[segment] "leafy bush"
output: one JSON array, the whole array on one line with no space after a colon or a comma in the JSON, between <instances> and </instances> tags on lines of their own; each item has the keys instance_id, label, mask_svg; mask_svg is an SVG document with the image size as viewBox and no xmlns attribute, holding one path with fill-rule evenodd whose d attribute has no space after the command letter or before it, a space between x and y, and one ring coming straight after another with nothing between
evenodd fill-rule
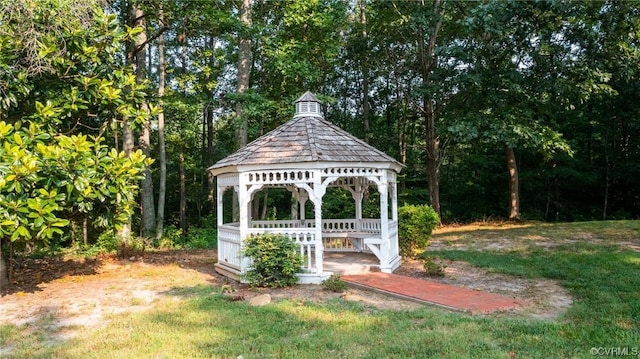
<instances>
[{"instance_id":1,"label":"leafy bush","mask_svg":"<svg viewBox=\"0 0 640 359\"><path fill-rule=\"evenodd\" d=\"M146 248L150 247L152 243L148 243L146 239L142 237L138 236L132 236L126 240L120 240L118 244L117 255L121 258L128 258L132 256L136 256L141 255L145 252Z\"/></svg>"},{"instance_id":2,"label":"leafy bush","mask_svg":"<svg viewBox=\"0 0 640 359\"><path fill-rule=\"evenodd\" d=\"M99 251L109 253L117 251L119 245L119 241L115 232L112 228L101 233L98 238L97 243L94 245L99 248Z\"/></svg>"},{"instance_id":3,"label":"leafy bush","mask_svg":"<svg viewBox=\"0 0 640 359\"><path fill-rule=\"evenodd\" d=\"M254 286L269 287L286 287L297 283L296 273L301 272L301 267L303 263L303 259L298 253L298 246L295 241L286 236L280 235L264 234L249 237L244 241L245 246L243 250L244 255L251 258L253 262L251 267L248 272L244 275L245 279Z\"/></svg>"},{"instance_id":4,"label":"leafy bush","mask_svg":"<svg viewBox=\"0 0 640 359\"><path fill-rule=\"evenodd\" d=\"M347 284L343 281L341 279L340 275L333 274L327 279L322 282L321 285L324 290L335 292L340 293L338 292L343 292L348 288Z\"/></svg>"},{"instance_id":5,"label":"leafy bush","mask_svg":"<svg viewBox=\"0 0 640 359\"><path fill-rule=\"evenodd\" d=\"M185 236L182 230L173 225L170 225L164 228L164 234L161 239L155 241L154 246L158 248L169 249L202 249L215 248L217 244L217 228L202 228L194 227L193 226Z\"/></svg>"},{"instance_id":6,"label":"leafy bush","mask_svg":"<svg viewBox=\"0 0 640 359\"><path fill-rule=\"evenodd\" d=\"M446 266L442 265L442 264L435 261L433 257L427 255L424 252L420 257L423 263L423 267L427 276L436 277L443 277L445 274L445 270Z\"/></svg>"},{"instance_id":7,"label":"leafy bush","mask_svg":"<svg viewBox=\"0 0 640 359\"><path fill-rule=\"evenodd\" d=\"M186 247L192 249L200 249L215 248L217 245L217 228L191 228L188 233L187 238Z\"/></svg>"},{"instance_id":8,"label":"leafy bush","mask_svg":"<svg viewBox=\"0 0 640 359\"><path fill-rule=\"evenodd\" d=\"M429 205L409 205L405 204L398 209L399 227L399 239L400 255L407 257L415 257L416 252L426 249L433 230L440 222L438 215Z\"/></svg>"},{"instance_id":9,"label":"leafy bush","mask_svg":"<svg viewBox=\"0 0 640 359\"><path fill-rule=\"evenodd\" d=\"M156 241L155 245L157 248L168 249L182 249L184 240L183 239L183 233L182 229L178 228L174 225L167 225L163 231L163 235L160 239Z\"/></svg>"}]
</instances>

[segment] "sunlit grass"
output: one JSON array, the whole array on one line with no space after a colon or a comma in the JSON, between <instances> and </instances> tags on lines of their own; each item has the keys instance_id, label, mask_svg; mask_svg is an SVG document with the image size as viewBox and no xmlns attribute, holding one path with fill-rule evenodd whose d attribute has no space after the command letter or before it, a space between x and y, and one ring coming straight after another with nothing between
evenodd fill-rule
<instances>
[{"instance_id":1,"label":"sunlit grass","mask_svg":"<svg viewBox=\"0 0 640 359\"><path fill-rule=\"evenodd\" d=\"M114 315L109 318L110 324L104 328L89 330L80 337L54 345L15 334L26 329L8 329L11 343L22 342L26 344L17 346L10 357L104 358L235 358L240 354L245 358L351 358L356 357L385 358L416 358L431 357L454 358L503 358L516 348L526 345L526 353L537 353L544 357L562 356L566 347L571 348L561 331L565 326L557 323L519 319L474 317L429 307L411 311L379 310L339 299L322 304L305 301L282 300L265 307L252 307L243 302L229 302L216 288L198 286L179 290L182 299L177 303L171 298L160 299L152 310L146 312Z\"/></svg>"},{"instance_id":2,"label":"sunlit grass","mask_svg":"<svg viewBox=\"0 0 640 359\"><path fill-rule=\"evenodd\" d=\"M241 354L244 358L311 358L328 357L335 358L370 357L376 358L451 357L501 358L507 353L500 334L519 321L503 320L499 327L492 329L491 320L452 313L428 307L411 312L371 311L360 305L337 300L325 305L285 300L266 307L251 307L241 302L229 302L208 288L194 288L200 295L179 306L157 308L151 312L132 315L122 318L113 318L114 322L105 329L81 340L70 342L52 352L53 356L73 358L137 358L141 357L204 358L234 358ZM531 322L531 326L555 327L553 323ZM519 339L529 337L524 332Z\"/></svg>"},{"instance_id":3,"label":"sunlit grass","mask_svg":"<svg viewBox=\"0 0 640 359\"><path fill-rule=\"evenodd\" d=\"M50 358L56 345L60 342L59 333L64 329L56 325L54 316L50 313L46 313L33 322L23 326L19 327L7 325L0 325L0 358Z\"/></svg>"},{"instance_id":4,"label":"sunlit grass","mask_svg":"<svg viewBox=\"0 0 640 359\"><path fill-rule=\"evenodd\" d=\"M512 223L508 222L490 223L481 222L462 226L445 226L435 229L432 240L451 244L483 248L489 243L508 240L511 246L526 245L550 242L557 244L577 241L613 244L630 241L640 245L640 221L636 220L620 221L577 222L567 223Z\"/></svg>"},{"instance_id":5,"label":"sunlit grass","mask_svg":"<svg viewBox=\"0 0 640 359\"><path fill-rule=\"evenodd\" d=\"M614 221L608 222L597 222L550 224L536 224L525 229L497 230L489 227L475 233L466 232L464 237L458 238L458 245L468 245L469 250L434 250L430 254L445 259L465 261L492 272L514 275L529 278L546 278L556 280L571 293L575 302L563 318L561 323L570 323L572 329L564 328L561 335L584 346L620 346L635 347L640 340L640 289L640 253L635 249L640 242L640 221ZM477 242L486 239L495 238L499 236L508 243L503 248L495 250L481 250L482 246L476 246ZM538 235L555 245L548 247L541 247L529 239Z\"/></svg>"}]
</instances>

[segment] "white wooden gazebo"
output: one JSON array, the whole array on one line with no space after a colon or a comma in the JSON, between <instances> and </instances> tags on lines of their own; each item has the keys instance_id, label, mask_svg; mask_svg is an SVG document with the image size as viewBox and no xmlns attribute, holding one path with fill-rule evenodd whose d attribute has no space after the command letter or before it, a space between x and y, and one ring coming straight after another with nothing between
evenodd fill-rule
<instances>
[{"instance_id":1,"label":"white wooden gazebo","mask_svg":"<svg viewBox=\"0 0 640 359\"><path fill-rule=\"evenodd\" d=\"M389 156L323 119L321 104L313 94L307 92L296 101L294 118L213 165L208 169L217 179L217 203L218 257L216 269L219 273L238 279L251 265L250 259L242 256L241 251L244 239L250 236L263 233L284 234L297 241L301 255L305 257L303 273L299 274L299 283L320 283L333 273L323 270L324 251L363 252L373 253L379 259L379 269L384 272L393 272L400 264L398 241L397 200L397 174L404 166ZM274 187L286 188L292 193L298 205L291 217L296 219L266 221L252 219L250 207L255 195L263 189ZM340 187L349 191L355 203L355 218L322 218L323 197L329 187ZM380 201L378 218L363 218L362 209L363 194L370 185L378 189ZM224 213L223 194L230 187L237 193L239 220L224 224ZM310 200L313 205L313 219L305 219L305 204Z\"/></svg>"}]
</instances>

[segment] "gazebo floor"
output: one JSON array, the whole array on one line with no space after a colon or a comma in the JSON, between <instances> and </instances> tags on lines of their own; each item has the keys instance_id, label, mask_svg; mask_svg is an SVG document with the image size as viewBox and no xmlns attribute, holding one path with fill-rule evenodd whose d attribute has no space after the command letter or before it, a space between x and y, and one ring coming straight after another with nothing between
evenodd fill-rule
<instances>
[{"instance_id":1,"label":"gazebo floor","mask_svg":"<svg viewBox=\"0 0 640 359\"><path fill-rule=\"evenodd\" d=\"M325 251L323 263L324 271L330 272L341 275L360 274L370 273L372 271L379 271L380 260L373 254L369 253L347 252L333 252Z\"/></svg>"}]
</instances>

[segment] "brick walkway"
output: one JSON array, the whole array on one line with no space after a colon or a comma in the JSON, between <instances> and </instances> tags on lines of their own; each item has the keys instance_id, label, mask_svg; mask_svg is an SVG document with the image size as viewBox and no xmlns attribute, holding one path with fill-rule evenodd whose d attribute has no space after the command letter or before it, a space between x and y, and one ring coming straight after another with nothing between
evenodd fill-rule
<instances>
[{"instance_id":1,"label":"brick walkway","mask_svg":"<svg viewBox=\"0 0 640 359\"><path fill-rule=\"evenodd\" d=\"M344 275L340 278L352 286L383 293L419 302L431 304L457 311L468 312L472 314L484 314L523 307L527 305L525 301L501 295L478 291L411 277L379 272L372 272L367 274L349 275Z\"/></svg>"}]
</instances>

